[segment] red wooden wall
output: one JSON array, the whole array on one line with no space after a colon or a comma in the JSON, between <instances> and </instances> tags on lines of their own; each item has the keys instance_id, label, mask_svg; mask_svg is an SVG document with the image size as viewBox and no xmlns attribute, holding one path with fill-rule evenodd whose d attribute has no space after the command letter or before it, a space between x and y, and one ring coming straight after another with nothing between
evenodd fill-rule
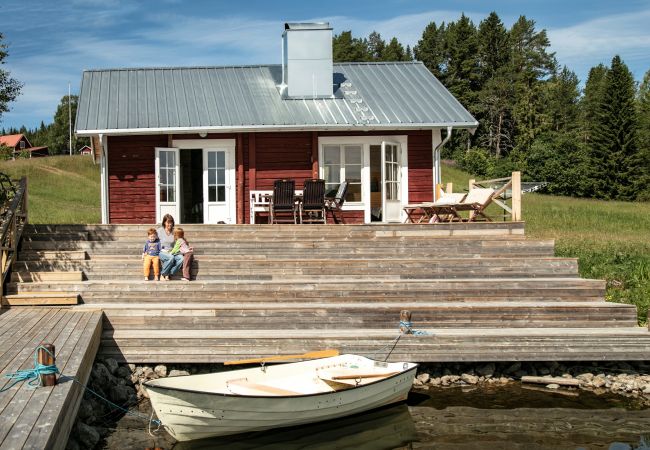
<instances>
[{"instance_id":1,"label":"red wooden wall","mask_svg":"<svg viewBox=\"0 0 650 450\"><path fill-rule=\"evenodd\" d=\"M316 133L308 132L275 133L243 133L240 137L235 134L209 134L206 139L237 139L243 150L236 152L236 173L240 173L240 165L243 165L244 181L244 193L237 192L238 217L243 217L245 222L249 223L249 193L251 189L271 190L275 179L290 178L296 180L296 186L301 186L304 180L312 177L313 162L313 142L317 142L317 136L345 136L353 133L339 132ZM155 147L167 147L172 137L164 135L108 137L109 202L109 223L155 223ZM432 138L430 130L419 131L369 132L362 135L408 135L409 202L432 201ZM345 211L345 223L363 223L363 211ZM199 139L199 135L181 135L186 139Z\"/></svg>"}]
</instances>

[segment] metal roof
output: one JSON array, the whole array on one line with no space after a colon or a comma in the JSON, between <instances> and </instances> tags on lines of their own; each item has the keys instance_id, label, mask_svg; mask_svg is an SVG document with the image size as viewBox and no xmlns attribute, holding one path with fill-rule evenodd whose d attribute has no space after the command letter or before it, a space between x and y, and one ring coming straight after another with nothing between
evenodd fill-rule
<instances>
[{"instance_id":1,"label":"metal roof","mask_svg":"<svg viewBox=\"0 0 650 450\"><path fill-rule=\"evenodd\" d=\"M476 128L477 122L440 82L419 62L391 62L387 63L334 63L334 96L327 99L283 99L280 87L282 75L282 65L233 66L182 68L133 68L84 71L77 112L76 131L80 134L116 134L165 132L292 130L399 129L445 127Z\"/></svg>"}]
</instances>

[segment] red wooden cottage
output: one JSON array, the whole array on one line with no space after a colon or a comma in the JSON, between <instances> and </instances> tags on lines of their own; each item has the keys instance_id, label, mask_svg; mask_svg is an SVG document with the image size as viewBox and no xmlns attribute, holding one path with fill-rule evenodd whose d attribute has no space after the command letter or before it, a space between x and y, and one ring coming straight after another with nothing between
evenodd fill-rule
<instances>
[{"instance_id":1,"label":"red wooden cottage","mask_svg":"<svg viewBox=\"0 0 650 450\"><path fill-rule=\"evenodd\" d=\"M478 123L420 62L356 63L332 63L332 30L328 24L288 24L283 33L282 64L274 65L96 70L84 71L76 122L76 134L90 137L95 151L100 157L102 180L102 219L104 223L156 223L168 212L182 223L249 223L251 192L272 189L274 179L294 178L298 187L307 178L325 178L328 190L335 189L343 179L350 185L343 211L346 223L395 222L403 220L402 206L407 203L432 200L435 183L440 181L439 158L440 148L453 129L474 129Z\"/></svg>"},{"instance_id":2,"label":"red wooden cottage","mask_svg":"<svg viewBox=\"0 0 650 450\"><path fill-rule=\"evenodd\" d=\"M49 150L47 146L41 146L33 147L24 134L14 134L12 135L6 135L0 136L0 145L6 146L13 149L14 158L24 152L28 152L30 158L33 157L49 156Z\"/></svg>"}]
</instances>

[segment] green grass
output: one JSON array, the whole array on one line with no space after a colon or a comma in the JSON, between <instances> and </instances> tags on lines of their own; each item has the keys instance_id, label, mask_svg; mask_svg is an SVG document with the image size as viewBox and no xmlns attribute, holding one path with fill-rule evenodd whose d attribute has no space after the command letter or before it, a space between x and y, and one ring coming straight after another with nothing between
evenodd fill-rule
<instances>
[{"instance_id":1,"label":"green grass","mask_svg":"<svg viewBox=\"0 0 650 450\"><path fill-rule=\"evenodd\" d=\"M650 304L650 203L637 203L581 199L535 194L525 194L522 199L522 215L526 225L526 234L532 238L555 239L557 256L578 258L580 275L586 278L603 279L607 281L606 300L637 305L639 323L646 323ZM443 182L454 182L454 192L461 192L467 188L467 180L474 177L454 167L443 166Z\"/></svg>"},{"instance_id":2,"label":"green grass","mask_svg":"<svg viewBox=\"0 0 650 450\"><path fill-rule=\"evenodd\" d=\"M26 176L28 181L28 219L30 223L97 223L101 222L100 203L100 175L99 166L94 164L89 156L57 156L0 162L0 172L4 172L14 179Z\"/></svg>"}]
</instances>

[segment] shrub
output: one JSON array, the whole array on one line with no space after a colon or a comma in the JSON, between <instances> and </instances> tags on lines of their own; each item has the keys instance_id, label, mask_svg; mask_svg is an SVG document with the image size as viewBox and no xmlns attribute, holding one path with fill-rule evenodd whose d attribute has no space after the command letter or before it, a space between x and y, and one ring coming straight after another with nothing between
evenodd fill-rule
<instances>
[{"instance_id":1,"label":"shrub","mask_svg":"<svg viewBox=\"0 0 650 450\"><path fill-rule=\"evenodd\" d=\"M480 148L473 148L466 152L462 153L457 153L457 157L456 161L459 167L465 171L478 177L489 177L494 173L495 159L487 150Z\"/></svg>"}]
</instances>

